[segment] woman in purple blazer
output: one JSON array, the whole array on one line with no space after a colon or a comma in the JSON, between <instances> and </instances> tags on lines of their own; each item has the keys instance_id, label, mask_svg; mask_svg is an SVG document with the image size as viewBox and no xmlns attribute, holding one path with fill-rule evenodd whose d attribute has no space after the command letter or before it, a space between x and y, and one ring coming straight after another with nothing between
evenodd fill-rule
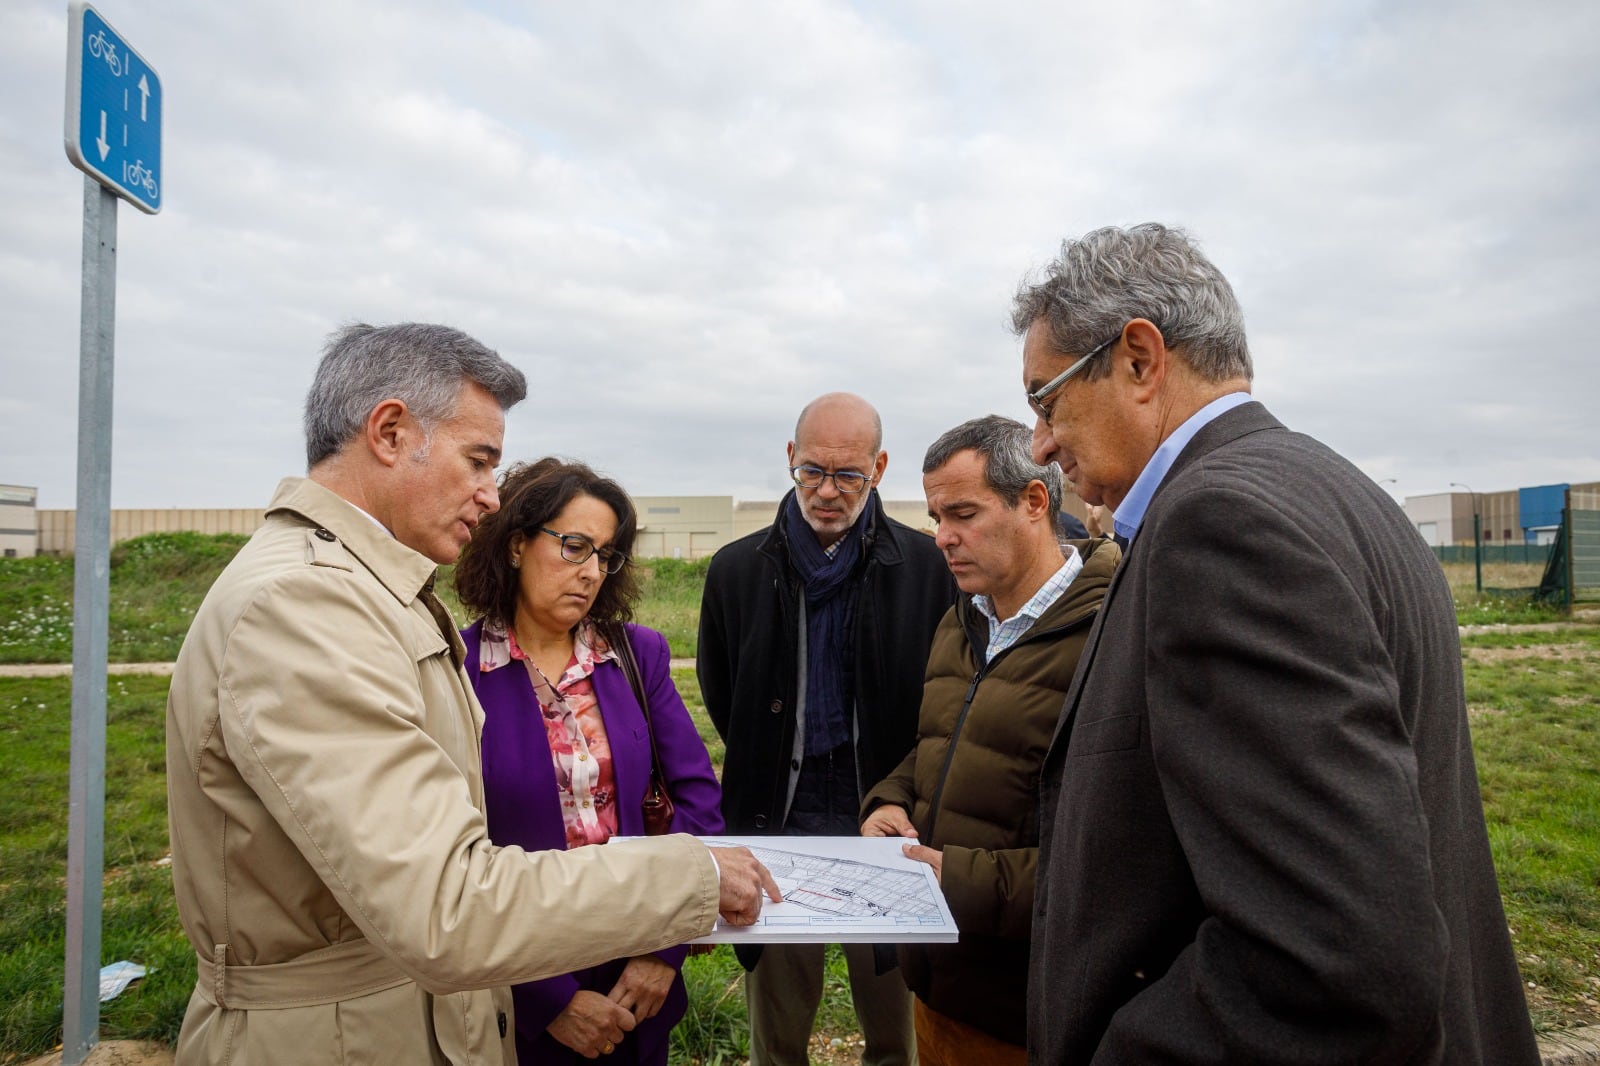
<instances>
[{"instance_id":1,"label":"woman in purple blazer","mask_svg":"<svg viewBox=\"0 0 1600 1066\"><path fill-rule=\"evenodd\" d=\"M639 593L629 554L638 525L632 502L621 487L582 464L547 458L508 469L500 484L501 510L483 518L457 565L455 579L462 605L483 617L465 630L466 668L486 715L481 746L489 832L495 843L533 850L577 847L644 833L640 806L651 774L651 729L674 808L672 832L721 833L720 792L707 752L670 677L668 643L660 633L627 623ZM687 1009L680 967L688 949L680 947L513 987L518 1055L524 1066L573 1063L604 1054L612 1062L666 1065L670 1031ZM614 650L626 638L634 650L648 704L649 726Z\"/></svg>"}]
</instances>

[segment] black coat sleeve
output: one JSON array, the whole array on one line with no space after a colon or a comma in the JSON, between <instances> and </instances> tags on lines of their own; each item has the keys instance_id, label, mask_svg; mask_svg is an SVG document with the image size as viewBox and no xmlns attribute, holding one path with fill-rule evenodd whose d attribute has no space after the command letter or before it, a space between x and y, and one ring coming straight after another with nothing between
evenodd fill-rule
<instances>
[{"instance_id":1,"label":"black coat sleeve","mask_svg":"<svg viewBox=\"0 0 1600 1066\"><path fill-rule=\"evenodd\" d=\"M703 591L699 621L696 666L697 679L708 715L724 742L728 740L733 694L734 668L733 656L735 649L729 635L728 613L732 598L723 587L729 582L726 568L719 557L712 557Z\"/></svg>"}]
</instances>

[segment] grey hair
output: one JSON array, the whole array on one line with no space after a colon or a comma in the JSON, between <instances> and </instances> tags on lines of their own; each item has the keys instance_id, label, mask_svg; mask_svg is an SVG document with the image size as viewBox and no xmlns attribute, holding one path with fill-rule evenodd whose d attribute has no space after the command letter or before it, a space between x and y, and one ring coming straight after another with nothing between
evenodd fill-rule
<instances>
[{"instance_id":1,"label":"grey hair","mask_svg":"<svg viewBox=\"0 0 1600 1066\"><path fill-rule=\"evenodd\" d=\"M1010 508L1015 508L1029 483L1037 479L1046 487L1052 515L1060 513L1063 493L1063 472L1056 462L1041 466L1033 462L1031 455L1031 432L1024 424L1006 417L992 414L965 422L941 435L928 449L922 465L922 474L928 474L943 466L959 451L972 450L985 459L985 482Z\"/></svg>"},{"instance_id":2,"label":"grey hair","mask_svg":"<svg viewBox=\"0 0 1600 1066\"><path fill-rule=\"evenodd\" d=\"M1217 382L1254 376L1240 307L1229 283L1185 231L1149 222L1128 229L1106 227L1063 242L1058 258L1045 267L1043 281L1021 283L1015 298L1011 327L1021 336L1041 317L1048 322L1051 347L1062 354L1085 353L1117 334L1131 319L1146 318L1159 328L1167 346L1174 349L1203 380ZM1084 372L1093 379L1109 373L1110 360L1095 360Z\"/></svg>"},{"instance_id":3,"label":"grey hair","mask_svg":"<svg viewBox=\"0 0 1600 1066\"><path fill-rule=\"evenodd\" d=\"M308 469L339 452L344 445L359 434L372 410L385 399L403 400L430 440L434 426L453 415L463 387L469 380L489 392L505 411L526 397L527 385L523 373L469 335L445 325L406 323L377 327L359 322L341 329L330 336L306 399L304 418Z\"/></svg>"}]
</instances>

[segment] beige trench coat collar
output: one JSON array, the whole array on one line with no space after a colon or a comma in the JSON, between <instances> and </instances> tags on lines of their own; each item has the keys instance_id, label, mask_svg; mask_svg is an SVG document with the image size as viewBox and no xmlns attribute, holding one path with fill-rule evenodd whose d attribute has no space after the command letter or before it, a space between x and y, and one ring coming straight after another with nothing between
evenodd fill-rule
<instances>
[{"instance_id":1,"label":"beige trench coat collar","mask_svg":"<svg viewBox=\"0 0 1600 1066\"><path fill-rule=\"evenodd\" d=\"M399 542L373 518L339 495L308 478L288 477L281 481L266 512L268 516L281 511L295 514L333 534L384 586L402 604L408 604L434 579L437 569L432 561Z\"/></svg>"}]
</instances>

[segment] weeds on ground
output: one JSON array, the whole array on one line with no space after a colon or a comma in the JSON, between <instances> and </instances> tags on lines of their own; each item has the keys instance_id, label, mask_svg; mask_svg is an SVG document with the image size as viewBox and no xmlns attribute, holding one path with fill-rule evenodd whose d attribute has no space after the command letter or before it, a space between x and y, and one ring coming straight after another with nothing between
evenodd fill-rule
<instances>
[{"instance_id":1,"label":"weeds on ground","mask_svg":"<svg viewBox=\"0 0 1600 1066\"><path fill-rule=\"evenodd\" d=\"M1465 639L1464 675L1485 814L1506 910L1536 1027L1555 1028L1600 1022L1600 786L1600 636L1592 629L1550 633L1473 635Z\"/></svg>"},{"instance_id":2,"label":"weeds on ground","mask_svg":"<svg viewBox=\"0 0 1600 1066\"><path fill-rule=\"evenodd\" d=\"M70 679L0 679L0 776L8 785L0 794L0 1055L27 1057L48 1052L60 1039L65 961L65 883L70 712ZM167 678L114 676L108 684L102 960L128 959L145 965L152 972L115 999L100 1006L103 1039L175 1039L195 976L194 957L178 923L169 867L161 863L167 849L163 731Z\"/></svg>"},{"instance_id":3,"label":"weeds on ground","mask_svg":"<svg viewBox=\"0 0 1600 1066\"><path fill-rule=\"evenodd\" d=\"M700 1066L718 1066L745 1062L749 1053L748 1019L742 983L743 969L729 946L723 945L708 954L688 958L682 970L689 1002L684 1017L671 1033L670 1056L672 1062Z\"/></svg>"},{"instance_id":4,"label":"weeds on ground","mask_svg":"<svg viewBox=\"0 0 1600 1066\"><path fill-rule=\"evenodd\" d=\"M1566 620L1567 614L1562 607L1535 601L1532 594L1539 584L1544 570L1543 564L1494 563L1483 567L1483 592L1477 591L1477 569L1471 562L1441 564L1454 598L1459 625L1536 624Z\"/></svg>"},{"instance_id":5,"label":"weeds on ground","mask_svg":"<svg viewBox=\"0 0 1600 1066\"><path fill-rule=\"evenodd\" d=\"M248 539L234 534L156 533L125 541L112 550L109 584L108 657L112 663L174 661L191 621L211 584ZM0 559L0 663L62 663L71 661L74 587L73 559L69 557L39 557L23 559ZM648 559L637 561L643 596L636 610L637 620L666 634L674 656L693 658L696 650L699 602L707 561ZM462 627L473 620L456 600L452 567L442 567L435 587L453 617Z\"/></svg>"},{"instance_id":6,"label":"weeds on ground","mask_svg":"<svg viewBox=\"0 0 1600 1066\"><path fill-rule=\"evenodd\" d=\"M643 596L637 612L638 621L662 632L667 637L673 657L695 658L698 647L698 624L701 598L710 557L694 561L666 558L641 561L640 583Z\"/></svg>"},{"instance_id":7,"label":"weeds on ground","mask_svg":"<svg viewBox=\"0 0 1600 1066\"><path fill-rule=\"evenodd\" d=\"M1458 625L1522 625L1567 621L1567 611L1558 605L1540 602L1528 595L1506 594L1487 589L1481 597L1471 596L1466 603L1458 598L1456 606Z\"/></svg>"},{"instance_id":8,"label":"weeds on ground","mask_svg":"<svg viewBox=\"0 0 1600 1066\"><path fill-rule=\"evenodd\" d=\"M694 669L689 667L672 670L673 681L693 720L701 740L706 744L714 768L720 779L725 753L725 747L706 711Z\"/></svg>"},{"instance_id":9,"label":"weeds on ground","mask_svg":"<svg viewBox=\"0 0 1600 1066\"><path fill-rule=\"evenodd\" d=\"M0 662L68 661L71 657L73 568L71 559L40 557L0 560Z\"/></svg>"},{"instance_id":10,"label":"weeds on ground","mask_svg":"<svg viewBox=\"0 0 1600 1066\"><path fill-rule=\"evenodd\" d=\"M671 1066L717 1066L747 1062L749 1051L748 1017L743 988L743 969L730 946L720 945L712 953L687 959L683 971L689 1002L686 1014L671 1035ZM858 1038L860 1027L850 998L847 967L839 945L828 945L825 951L823 994L813 1031L849 1040Z\"/></svg>"}]
</instances>

